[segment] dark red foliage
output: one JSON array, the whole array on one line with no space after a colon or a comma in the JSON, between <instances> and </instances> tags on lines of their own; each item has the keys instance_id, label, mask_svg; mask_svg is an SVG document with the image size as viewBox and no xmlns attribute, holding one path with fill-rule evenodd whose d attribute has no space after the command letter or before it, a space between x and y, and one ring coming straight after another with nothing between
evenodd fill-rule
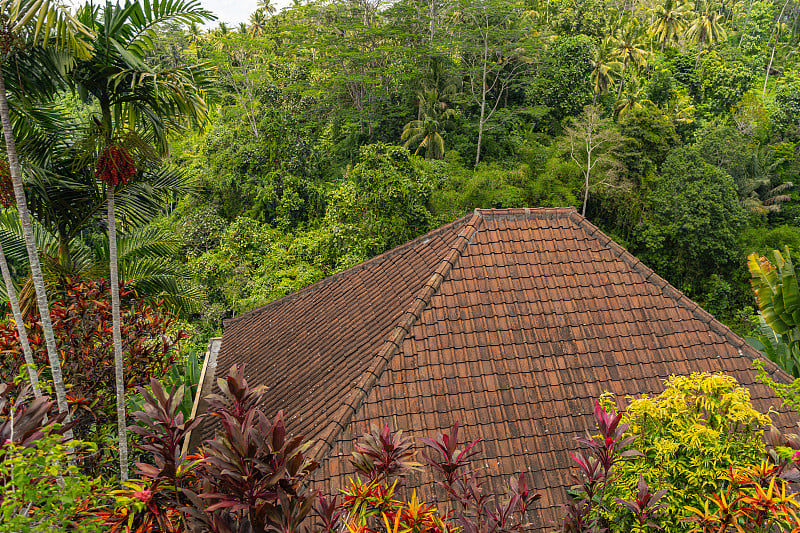
<instances>
[{"instance_id":1,"label":"dark red foliage","mask_svg":"<svg viewBox=\"0 0 800 533\"><path fill-rule=\"evenodd\" d=\"M431 455L422 453L430 467L442 477L441 485L445 487L451 497L458 505L455 515L463 533L518 533L525 530L528 525L525 521L528 510L542 495L529 491L525 474L521 472L511 477L503 493L486 491L485 483L477 479L475 469L471 468L470 458L478 453L479 440L473 441L465 446L462 450L458 450L458 424L457 421L448 433L440 434L434 439L419 439L438 453Z\"/></svg>"},{"instance_id":2,"label":"dark red foliage","mask_svg":"<svg viewBox=\"0 0 800 533\"><path fill-rule=\"evenodd\" d=\"M4 208L8 208L15 205L15 197L13 189L13 184L10 172L10 168L8 162L0 160L0 207Z\"/></svg>"},{"instance_id":3,"label":"dark red foliage","mask_svg":"<svg viewBox=\"0 0 800 533\"><path fill-rule=\"evenodd\" d=\"M136 463L138 474L142 475L142 480L134 480L128 486L126 496L140 500L145 504L146 512L131 514L111 508L91 510L95 520L111 531L153 531L177 533L185 531L185 515L180 509L187 501L183 494L184 490L197 481L197 466L202 457L188 457L182 448L183 441L199 422L198 418L185 420L179 408L184 395L184 386L166 392L158 380L151 378L149 390L139 386L139 391L144 400L142 409L131 414L138 424L130 426L129 430L142 438L135 446L152 458L152 463Z\"/></svg>"},{"instance_id":4,"label":"dark red foliage","mask_svg":"<svg viewBox=\"0 0 800 533\"><path fill-rule=\"evenodd\" d=\"M422 438L419 440L438 453L435 458L423 451L422 455L430 466L444 478L444 482L449 485L455 484L457 480L472 473L469 468L471 457L478 453L476 447L480 441L475 440L468 444L461 450L457 450L459 425L457 421L448 433L439 434L435 439Z\"/></svg>"},{"instance_id":5,"label":"dark red foliage","mask_svg":"<svg viewBox=\"0 0 800 533\"><path fill-rule=\"evenodd\" d=\"M595 401L595 413L599 435L590 436L587 431L587 436L574 439L589 448L588 452L569 453L581 470L581 476L572 475L579 494L576 499L565 506L565 514L561 530L565 533L602 533L608 531L608 524L599 508L604 505L604 497L605 487L615 478L614 467L621 461L643 455L638 450L628 448L638 436L623 436L630 424L620 424L623 415L614 411L609 412ZM647 485L642 477L639 484L639 493L636 499L630 501L617 499L617 502L629 508L641 524L647 524L652 515L663 508L656 503L667 491L660 491L654 495L647 493Z\"/></svg>"},{"instance_id":6,"label":"dark red foliage","mask_svg":"<svg viewBox=\"0 0 800 533\"><path fill-rule=\"evenodd\" d=\"M667 508L669 506L656 503L669 491L666 489L661 490L654 494L649 494L647 484L643 476L640 473L637 496L632 501L624 500L619 498L615 498L616 502L621 504L629 509L640 526L646 525L653 528L660 529L658 525L650 521L650 518L660 511Z\"/></svg>"},{"instance_id":7,"label":"dark red foliage","mask_svg":"<svg viewBox=\"0 0 800 533\"><path fill-rule=\"evenodd\" d=\"M46 397L32 398L27 402L23 399L30 394L30 386L16 387L9 383L0 383L0 445L11 442L18 446L25 447L47 435L62 435L74 426L74 421L67 424L61 424L66 417L66 413L58 413L54 408L54 402ZM0 451L0 460L3 452Z\"/></svg>"},{"instance_id":8,"label":"dark red foliage","mask_svg":"<svg viewBox=\"0 0 800 533\"><path fill-rule=\"evenodd\" d=\"M371 481L377 481L382 483L391 484L392 478L405 476L412 471L417 469L420 465L414 461L413 439L403 436L401 431L392 432L388 424L385 424L381 431L376 426L372 426L370 432L365 435L358 441L352 454L351 464Z\"/></svg>"},{"instance_id":9,"label":"dark red foliage","mask_svg":"<svg viewBox=\"0 0 800 533\"><path fill-rule=\"evenodd\" d=\"M303 436L287 437L282 411L270 420L257 407L266 391L264 387L250 388L244 376L244 368L234 366L226 379L218 381L223 394L207 396L211 415L219 418L222 429L217 431L214 439L205 441L203 449L204 460L199 464L198 473L202 480L199 492L184 491L193 504L183 508L191 517L195 528L219 532L252 531L274 531L280 533L294 533L299 531L314 502L313 495L304 486L308 476L319 464L307 459L304 454L308 446Z\"/></svg>"},{"instance_id":10,"label":"dark red foliage","mask_svg":"<svg viewBox=\"0 0 800 533\"><path fill-rule=\"evenodd\" d=\"M317 518L314 530L323 533L339 533L341 526L340 520L344 517L344 511L338 501L338 495L333 495L330 499L319 493L317 501L313 508Z\"/></svg>"},{"instance_id":11,"label":"dark red foliage","mask_svg":"<svg viewBox=\"0 0 800 533\"><path fill-rule=\"evenodd\" d=\"M76 430L80 435L92 422L107 423L115 419L114 361L112 338L112 314L109 283L104 280L65 279L62 289L50 310L57 344L61 352L62 371L78 425ZM160 307L137 298L125 284L120 283L122 318L122 341L126 387L131 388L148 384L151 377L161 377L174 363L178 355L177 344L188 335L176 326L176 319ZM10 324L0 324L0 379L9 380L18 374L23 360L16 328ZM26 322L37 368L41 371L49 367L47 356L38 316L28 315Z\"/></svg>"},{"instance_id":12,"label":"dark red foliage","mask_svg":"<svg viewBox=\"0 0 800 533\"><path fill-rule=\"evenodd\" d=\"M100 155L97 161L96 170L96 175L97 179L111 186L128 183L136 176L136 168L130 153L123 147L119 145L112 145L105 148Z\"/></svg>"}]
</instances>

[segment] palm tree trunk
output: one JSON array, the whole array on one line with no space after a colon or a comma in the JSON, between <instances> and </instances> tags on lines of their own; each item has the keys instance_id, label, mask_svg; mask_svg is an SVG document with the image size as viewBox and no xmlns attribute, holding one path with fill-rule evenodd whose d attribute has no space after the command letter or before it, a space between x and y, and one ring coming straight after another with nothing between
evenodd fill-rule
<instances>
[{"instance_id":1,"label":"palm tree trunk","mask_svg":"<svg viewBox=\"0 0 800 533\"><path fill-rule=\"evenodd\" d=\"M778 41L778 37L776 34L772 49L770 60L767 67L762 93L762 98L764 98L766 94L767 86L770 73L774 58L776 46Z\"/></svg>"},{"instance_id":2,"label":"palm tree trunk","mask_svg":"<svg viewBox=\"0 0 800 533\"><path fill-rule=\"evenodd\" d=\"M118 422L120 477L122 481L128 481L128 456L124 380L121 335L120 303L117 254L114 186L107 184L108 226L110 278L112 302L112 329L115 369L116 402Z\"/></svg>"},{"instance_id":3,"label":"palm tree trunk","mask_svg":"<svg viewBox=\"0 0 800 533\"><path fill-rule=\"evenodd\" d=\"M27 207L20 166L11 124L3 74L0 67L0 121L3 129L16 203L26 245L41 323L51 370L51 374L59 411L68 414L65 422L69 422L69 410L66 397L59 356L52 326L45 286L38 253L36 246L30 217ZM68 439L72 439L72 430L64 434Z\"/></svg>"},{"instance_id":4,"label":"palm tree trunk","mask_svg":"<svg viewBox=\"0 0 800 533\"><path fill-rule=\"evenodd\" d=\"M703 50L704 46L704 42L701 41L699 44L700 45L699 49L694 68L694 70L696 70L699 64L699 60Z\"/></svg>"},{"instance_id":5,"label":"palm tree trunk","mask_svg":"<svg viewBox=\"0 0 800 533\"><path fill-rule=\"evenodd\" d=\"M750 14L753 6L754 0L751 0L747 11L745 20L739 42L736 48L740 48L741 46L747 30L747 26L749 21Z\"/></svg>"},{"instance_id":6,"label":"palm tree trunk","mask_svg":"<svg viewBox=\"0 0 800 533\"><path fill-rule=\"evenodd\" d=\"M620 84L617 97L615 103L619 102L624 86L625 77L625 73L627 65L627 61L626 59L623 63L623 67L620 78Z\"/></svg>"},{"instance_id":7,"label":"palm tree trunk","mask_svg":"<svg viewBox=\"0 0 800 533\"><path fill-rule=\"evenodd\" d=\"M786 7L787 7L789 0L786 0L778 17L775 24L775 28L773 34L774 40L769 63L767 69L762 94L762 98L764 98L766 94L768 80L773 62L776 48L781 35L781 20Z\"/></svg>"},{"instance_id":8,"label":"palm tree trunk","mask_svg":"<svg viewBox=\"0 0 800 533\"><path fill-rule=\"evenodd\" d=\"M16 295L16 291L1 244L0 245L0 270L2 273L19 338L20 345L21 345L28 374L35 398L41 397L41 391L39 385L38 376L35 363L25 327L23 318Z\"/></svg>"}]
</instances>

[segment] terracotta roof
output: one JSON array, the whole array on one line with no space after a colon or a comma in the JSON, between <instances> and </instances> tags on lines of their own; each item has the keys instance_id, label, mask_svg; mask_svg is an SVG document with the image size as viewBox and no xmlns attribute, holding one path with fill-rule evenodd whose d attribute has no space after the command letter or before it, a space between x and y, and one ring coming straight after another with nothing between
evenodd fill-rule
<instances>
[{"instance_id":1,"label":"terracotta roof","mask_svg":"<svg viewBox=\"0 0 800 533\"><path fill-rule=\"evenodd\" d=\"M247 363L248 380L271 388L265 411L284 410L291 430L317 440L313 453L323 461L315 481L328 490L341 485L353 471L347 460L354 441L373 424L385 421L411 435L432 436L458 420L464 427L462 436L483 439L485 474L493 482L527 466L530 481L543 496L533 518L539 531L558 518L573 467L567 452L576 448L573 438L594 427L591 415L594 399L607 390L619 396L661 393L665 377L697 371L726 372L750 389L755 406L762 411L778 407L777 425L787 427L793 422L769 388L755 382L751 365L758 352L571 209L482 209L366 262L226 323L218 364L218 377L234 363ZM769 362L765 366L782 382L789 378ZM425 487L424 478L413 482Z\"/></svg>"}]
</instances>

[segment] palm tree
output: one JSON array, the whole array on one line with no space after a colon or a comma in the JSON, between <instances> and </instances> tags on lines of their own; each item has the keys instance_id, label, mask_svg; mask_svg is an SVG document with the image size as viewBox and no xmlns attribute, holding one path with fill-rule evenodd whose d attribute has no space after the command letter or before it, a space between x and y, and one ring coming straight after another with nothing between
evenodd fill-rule
<instances>
[{"instance_id":1,"label":"palm tree","mask_svg":"<svg viewBox=\"0 0 800 533\"><path fill-rule=\"evenodd\" d=\"M200 25L196 22L192 22L188 28L187 35L189 43L195 48L195 57L199 59L201 57L200 50L203 37L203 31Z\"/></svg>"},{"instance_id":2,"label":"palm tree","mask_svg":"<svg viewBox=\"0 0 800 533\"><path fill-rule=\"evenodd\" d=\"M276 7L272 4L271 0L259 0L258 4L259 10L263 10L269 17L276 12Z\"/></svg>"},{"instance_id":3,"label":"palm tree","mask_svg":"<svg viewBox=\"0 0 800 533\"><path fill-rule=\"evenodd\" d=\"M76 22L73 16L61 6L49 0L0 0L0 12L4 20L0 50L4 64L18 49L24 36L30 44L50 45L67 50L79 57L85 57L89 51L89 47L82 37L88 34L86 28ZM10 115L4 72L0 69L0 121L2 125L14 195L20 220L24 233L27 253L48 356L57 403L60 412L69 414L59 357L52 326L38 251L36 247L22 179L22 172Z\"/></svg>"},{"instance_id":4,"label":"palm tree","mask_svg":"<svg viewBox=\"0 0 800 533\"><path fill-rule=\"evenodd\" d=\"M685 35L699 45L699 49L695 64L695 69L697 69L700 57L703 52L704 48L711 48L717 43L726 38L726 33L719 21L719 14L706 7L705 11L693 21Z\"/></svg>"},{"instance_id":5,"label":"palm tree","mask_svg":"<svg viewBox=\"0 0 800 533\"><path fill-rule=\"evenodd\" d=\"M250 18L250 33L254 36L259 36L263 34L266 30L267 26L267 20L265 16L263 11L259 9L252 14Z\"/></svg>"},{"instance_id":6,"label":"palm tree","mask_svg":"<svg viewBox=\"0 0 800 533\"><path fill-rule=\"evenodd\" d=\"M31 162L49 154L61 135L68 130L55 114L51 113L46 102L56 92L65 88L63 78L52 74L62 70L63 61L58 59L59 51L35 47L15 51L13 66L6 63L1 67L11 67L9 72L3 73L5 79L10 81L9 94L9 111L12 130L20 156L25 159L30 170ZM7 262L6 250L0 245L0 270L3 276L6 295L9 301L32 388L35 398L41 395L35 363L25 327L24 312L17 297L16 287ZM7 210L14 204L15 200L9 165L5 162L0 162L0 206ZM20 230L14 259L27 267L28 258L26 245L18 214L14 211L11 216ZM32 283L27 283L33 297L29 299L32 306L37 305ZM25 195L30 208L30 189ZM42 100L35 105L30 105L31 99ZM19 99L17 95L26 95Z\"/></svg>"},{"instance_id":7,"label":"palm tree","mask_svg":"<svg viewBox=\"0 0 800 533\"><path fill-rule=\"evenodd\" d=\"M683 33L686 28L686 17L691 11L690 5L684 0L664 0L664 3L653 8L654 19L650 27L650 32L661 44L660 53L663 54L666 43L676 42L679 35Z\"/></svg>"},{"instance_id":8,"label":"palm tree","mask_svg":"<svg viewBox=\"0 0 800 533\"><path fill-rule=\"evenodd\" d=\"M455 111L448 108L446 103L440 100L438 90L434 89L418 93L419 104L421 119L410 121L404 128L401 138L407 148L417 145L415 156L424 148L426 159L440 159L444 157L444 141L440 133L441 127L441 122L453 116Z\"/></svg>"},{"instance_id":9,"label":"palm tree","mask_svg":"<svg viewBox=\"0 0 800 533\"><path fill-rule=\"evenodd\" d=\"M739 191L742 205L754 214L762 215L772 212L780 212L781 204L793 200L790 193L795 184L790 181L781 182L781 169L790 162L787 158L780 156L772 146L759 145L752 153L745 167L745 175Z\"/></svg>"},{"instance_id":10,"label":"palm tree","mask_svg":"<svg viewBox=\"0 0 800 533\"><path fill-rule=\"evenodd\" d=\"M642 109L646 106L653 106L653 102L646 98L644 85L640 83L638 79L634 78L626 88L622 96L618 100L615 110L621 120L629 111Z\"/></svg>"},{"instance_id":11,"label":"palm tree","mask_svg":"<svg viewBox=\"0 0 800 533\"><path fill-rule=\"evenodd\" d=\"M666 114L674 121L678 124L685 125L693 123L695 119L695 107L692 103L691 97L684 90L679 92L664 104L663 108Z\"/></svg>"},{"instance_id":12,"label":"palm tree","mask_svg":"<svg viewBox=\"0 0 800 533\"><path fill-rule=\"evenodd\" d=\"M143 145L150 141L161 154L167 151L167 134L171 131L182 129L186 118L205 119L206 107L197 84L204 83L204 67L192 66L168 70L148 65L144 58L150 42L155 36L155 25L164 23L199 24L213 17L194 0L151 0L146 10L137 2L127 0L124 5L106 3L102 10L88 4L78 14L79 19L93 30L96 36L92 56L77 63L73 77L84 93L95 97L101 114L94 118L99 130L94 139L98 155L96 175L106 185L114 351L121 480L128 479L125 397L121 337L115 202L115 195L119 186L127 184L138 172L129 148L143 152Z\"/></svg>"},{"instance_id":13,"label":"palm tree","mask_svg":"<svg viewBox=\"0 0 800 533\"><path fill-rule=\"evenodd\" d=\"M614 55L622 60L622 69L620 77L620 83L618 91L617 100L621 97L625 81L625 74L628 66L633 65L637 70L646 64L649 53L641 41L642 33L641 29L637 20L633 19L623 24L614 37L614 42L616 46Z\"/></svg>"},{"instance_id":14,"label":"palm tree","mask_svg":"<svg viewBox=\"0 0 800 533\"><path fill-rule=\"evenodd\" d=\"M593 50L591 61L592 68L591 79L593 85L594 99L595 104L597 96L607 94L610 86L616 76L617 78L623 65L614 59L614 42L612 38L606 37Z\"/></svg>"}]
</instances>

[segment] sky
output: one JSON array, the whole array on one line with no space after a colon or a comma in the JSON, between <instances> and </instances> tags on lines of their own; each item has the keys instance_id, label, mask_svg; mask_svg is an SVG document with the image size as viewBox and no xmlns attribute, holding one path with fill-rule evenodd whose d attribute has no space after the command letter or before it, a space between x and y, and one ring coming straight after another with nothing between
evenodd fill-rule
<instances>
[{"instance_id":1,"label":"sky","mask_svg":"<svg viewBox=\"0 0 800 533\"><path fill-rule=\"evenodd\" d=\"M214 22L209 26L215 27L220 21L226 22L229 26L233 26L237 25L241 22L248 22L250 16L257 8L257 0L201 0L201 4L207 9L213 12L219 18ZM273 0L273 4L279 9L291 3L291 0Z\"/></svg>"}]
</instances>

